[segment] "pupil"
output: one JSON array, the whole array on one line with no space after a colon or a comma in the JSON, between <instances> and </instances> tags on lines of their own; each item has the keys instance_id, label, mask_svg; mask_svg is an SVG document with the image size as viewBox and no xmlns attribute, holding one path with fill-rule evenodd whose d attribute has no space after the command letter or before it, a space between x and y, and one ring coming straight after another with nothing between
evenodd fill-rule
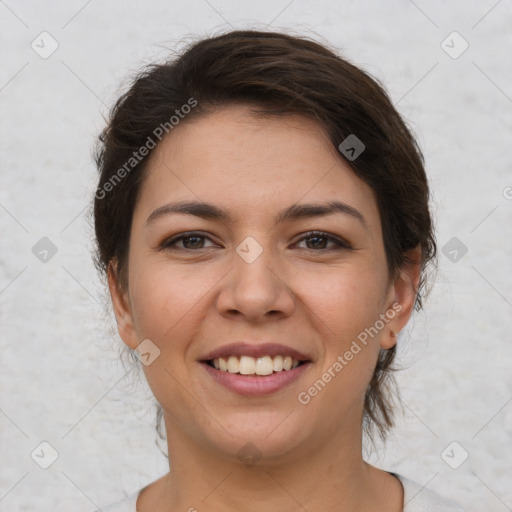
<instances>
[{"instance_id":1,"label":"pupil","mask_svg":"<svg viewBox=\"0 0 512 512\"><path fill-rule=\"evenodd\" d=\"M326 241L325 237L319 236L313 236L315 237L310 237L309 240L316 240L318 243L318 240L323 240L324 244L320 243L321 244L315 243L313 245L314 247L319 248L317 247L325 248L325 241Z\"/></svg>"},{"instance_id":2,"label":"pupil","mask_svg":"<svg viewBox=\"0 0 512 512\"><path fill-rule=\"evenodd\" d=\"M187 248L193 247L197 247L197 244L190 244L189 241L192 240L200 241L201 239L201 237L195 236L191 237L188 237L184 239L183 240L184 246Z\"/></svg>"}]
</instances>

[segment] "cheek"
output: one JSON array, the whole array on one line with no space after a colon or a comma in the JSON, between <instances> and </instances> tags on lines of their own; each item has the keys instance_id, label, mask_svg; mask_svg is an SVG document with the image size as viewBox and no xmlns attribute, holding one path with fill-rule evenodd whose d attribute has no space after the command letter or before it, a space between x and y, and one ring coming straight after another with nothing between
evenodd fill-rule
<instances>
[{"instance_id":1,"label":"cheek","mask_svg":"<svg viewBox=\"0 0 512 512\"><path fill-rule=\"evenodd\" d=\"M302 283L307 295L306 302L310 310L324 323L333 338L343 343L356 336L366 328L372 326L383 311L385 303L386 291L385 282L376 265L366 268L362 267L329 272L324 276Z\"/></svg>"},{"instance_id":2,"label":"cheek","mask_svg":"<svg viewBox=\"0 0 512 512\"><path fill-rule=\"evenodd\" d=\"M321 392L322 397L318 402L336 403L340 414L353 406L360 405L374 370L380 347L380 333L372 329L384 311L386 286L378 265L336 272L324 278L316 281L316 285L312 287L306 300L308 308L316 314L311 316L315 320L317 330L324 337L323 348L323 355L312 383L322 380L325 384L320 383L310 390L313 395Z\"/></svg>"},{"instance_id":3,"label":"cheek","mask_svg":"<svg viewBox=\"0 0 512 512\"><path fill-rule=\"evenodd\" d=\"M206 305L211 299L210 293L215 287L223 273L218 269L205 272L193 265L173 264L148 258L143 259L134 254L130 269L130 291L135 328L140 339L150 338L164 353L185 351L188 343L200 325L206 311Z\"/></svg>"}]
</instances>

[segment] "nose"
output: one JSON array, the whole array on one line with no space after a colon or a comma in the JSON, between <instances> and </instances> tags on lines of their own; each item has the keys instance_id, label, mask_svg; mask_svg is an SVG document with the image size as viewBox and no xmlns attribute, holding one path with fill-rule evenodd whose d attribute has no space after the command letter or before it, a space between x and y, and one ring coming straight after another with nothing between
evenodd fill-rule
<instances>
[{"instance_id":1,"label":"nose","mask_svg":"<svg viewBox=\"0 0 512 512\"><path fill-rule=\"evenodd\" d=\"M245 257L242 251L233 253L232 268L223 281L223 286L217 298L217 308L221 315L257 323L267 322L272 319L278 319L285 318L291 315L295 306L294 295L291 289L288 276L286 275L275 254L270 248L263 248L260 244L261 252L255 259Z\"/></svg>"}]
</instances>

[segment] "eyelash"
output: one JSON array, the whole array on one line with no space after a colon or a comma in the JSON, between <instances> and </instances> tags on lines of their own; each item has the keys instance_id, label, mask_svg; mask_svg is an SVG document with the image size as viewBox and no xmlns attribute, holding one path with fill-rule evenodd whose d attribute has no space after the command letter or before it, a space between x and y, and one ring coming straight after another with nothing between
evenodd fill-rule
<instances>
[{"instance_id":1,"label":"eyelash","mask_svg":"<svg viewBox=\"0 0 512 512\"><path fill-rule=\"evenodd\" d=\"M349 243L342 239L321 231L311 231L306 233L296 243L312 238L324 238L334 243L336 247L321 249L306 249L304 250L315 252L329 252L333 250L351 250L352 248ZM212 240L207 236L200 232L187 232L172 237L164 241L159 248L161 250L172 249L176 249L176 243L188 238L202 238ZM207 249L209 247L203 247L198 249L178 248L178 250L188 251L192 251L192 252L203 249Z\"/></svg>"}]
</instances>

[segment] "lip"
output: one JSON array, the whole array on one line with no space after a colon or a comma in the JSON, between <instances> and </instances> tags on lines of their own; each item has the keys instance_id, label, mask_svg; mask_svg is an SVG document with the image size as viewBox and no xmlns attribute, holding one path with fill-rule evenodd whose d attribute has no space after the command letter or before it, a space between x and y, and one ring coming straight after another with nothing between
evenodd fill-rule
<instances>
[{"instance_id":1,"label":"lip","mask_svg":"<svg viewBox=\"0 0 512 512\"><path fill-rule=\"evenodd\" d=\"M280 355L283 356L290 356L300 362L312 361L311 357L291 347L281 344L272 342L260 343L250 343L245 341L241 341L228 344L213 350L200 359L201 363L222 357L226 358L230 356L250 356L255 358L262 357L267 355L272 357ZM293 371L288 369L288 372Z\"/></svg>"},{"instance_id":2,"label":"lip","mask_svg":"<svg viewBox=\"0 0 512 512\"><path fill-rule=\"evenodd\" d=\"M280 390L291 384L301 376L312 363L308 361L303 363L295 368L288 370L284 370L267 376L234 374L216 369L205 362L201 362L200 365L214 379L220 384L230 390L241 395L251 396L271 394Z\"/></svg>"}]
</instances>

